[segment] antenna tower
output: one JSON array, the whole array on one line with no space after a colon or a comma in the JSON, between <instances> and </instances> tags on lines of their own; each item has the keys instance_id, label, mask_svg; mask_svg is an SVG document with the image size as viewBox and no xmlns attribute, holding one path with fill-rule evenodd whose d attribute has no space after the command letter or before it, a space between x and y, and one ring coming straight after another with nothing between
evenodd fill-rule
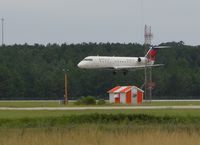
<instances>
[{"instance_id":1,"label":"antenna tower","mask_svg":"<svg viewBox=\"0 0 200 145\"><path fill-rule=\"evenodd\" d=\"M145 37L144 42L145 40L144 45L147 46L151 45L151 41L153 37L153 35L151 31L151 26L149 26L145 25L145 29L144 32L145 30L144 35L144 39ZM146 49L146 47L144 48ZM147 51L148 50L146 50L146 51Z\"/></svg>"},{"instance_id":2,"label":"antenna tower","mask_svg":"<svg viewBox=\"0 0 200 145\"><path fill-rule=\"evenodd\" d=\"M150 68L145 67L145 84L144 82L145 86L145 99L151 101L152 99L152 87L153 83L152 82L152 70L151 66ZM153 37L153 35L151 31L151 26L149 26L145 25L144 32L144 48L145 54L146 54L148 50L147 48L150 46L151 46L151 42ZM147 64L147 63L148 62L144 63Z\"/></svg>"},{"instance_id":3,"label":"antenna tower","mask_svg":"<svg viewBox=\"0 0 200 145\"><path fill-rule=\"evenodd\" d=\"M1 17L2 29L2 47L4 44L4 20L6 19L2 18Z\"/></svg>"}]
</instances>

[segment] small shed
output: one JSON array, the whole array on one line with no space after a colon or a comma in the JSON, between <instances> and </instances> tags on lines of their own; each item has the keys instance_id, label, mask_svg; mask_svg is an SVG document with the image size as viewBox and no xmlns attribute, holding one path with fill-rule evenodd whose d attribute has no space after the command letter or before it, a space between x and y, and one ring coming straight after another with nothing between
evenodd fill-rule
<instances>
[{"instance_id":1,"label":"small shed","mask_svg":"<svg viewBox=\"0 0 200 145\"><path fill-rule=\"evenodd\" d=\"M143 100L143 97L144 91L139 88L135 86L117 86L112 89L108 91L109 95L109 99L110 103L114 103L131 104L141 104Z\"/></svg>"}]
</instances>

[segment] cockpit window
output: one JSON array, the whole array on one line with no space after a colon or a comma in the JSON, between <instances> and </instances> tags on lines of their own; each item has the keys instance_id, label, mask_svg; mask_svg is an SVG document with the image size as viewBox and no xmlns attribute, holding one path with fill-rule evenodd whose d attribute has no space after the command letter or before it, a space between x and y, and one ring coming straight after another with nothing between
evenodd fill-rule
<instances>
[{"instance_id":1,"label":"cockpit window","mask_svg":"<svg viewBox=\"0 0 200 145\"><path fill-rule=\"evenodd\" d=\"M85 58L84 61L93 61L93 59Z\"/></svg>"}]
</instances>

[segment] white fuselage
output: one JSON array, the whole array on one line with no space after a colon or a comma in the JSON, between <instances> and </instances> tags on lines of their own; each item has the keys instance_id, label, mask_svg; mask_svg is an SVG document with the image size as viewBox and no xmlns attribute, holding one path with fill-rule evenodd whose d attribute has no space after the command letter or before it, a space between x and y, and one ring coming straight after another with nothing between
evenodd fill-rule
<instances>
[{"instance_id":1,"label":"white fuselage","mask_svg":"<svg viewBox=\"0 0 200 145\"><path fill-rule=\"evenodd\" d=\"M78 64L79 69L80 68L89 69L127 69L133 68L134 70L134 66L139 68L141 66L145 66L145 63L149 65L151 65L155 62L148 62L146 57L121 57L99 56L89 56L85 58Z\"/></svg>"}]
</instances>

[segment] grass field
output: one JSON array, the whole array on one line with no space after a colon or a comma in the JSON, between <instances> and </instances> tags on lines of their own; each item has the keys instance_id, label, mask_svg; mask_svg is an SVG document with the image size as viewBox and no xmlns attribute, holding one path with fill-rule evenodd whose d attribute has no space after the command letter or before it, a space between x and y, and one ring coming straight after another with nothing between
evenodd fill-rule
<instances>
[{"instance_id":1,"label":"grass field","mask_svg":"<svg viewBox=\"0 0 200 145\"><path fill-rule=\"evenodd\" d=\"M64 107L65 105L61 104L59 104L59 101L0 101L0 107ZM68 106L73 106L73 103L69 103L71 104L67 105Z\"/></svg>"},{"instance_id":2,"label":"grass field","mask_svg":"<svg viewBox=\"0 0 200 145\"><path fill-rule=\"evenodd\" d=\"M86 111L0 111L0 128L39 128L64 127L73 125L77 126L83 124L94 124L98 125L101 124L105 124L109 126L115 124L115 125L124 124L129 124L130 126L135 125L169 125L175 127L181 125L187 128L196 128L198 131L200 128L200 110L138 110L133 112L132 110L88 110Z\"/></svg>"},{"instance_id":3,"label":"grass field","mask_svg":"<svg viewBox=\"0 0 200 145\"><path fill-rule=\"evenodd\" d=\"M10 110L0 110L0 144L5 145L73 145L149 145L167 145L171 144L178 145L199 145L200 141L200 110L169 109L153 110L141 110L136 110L72 110L40 111ZM0 107L62 107L66 106L74 107L73 103L66 105L59 104L59 101L21 101L17 102L9 101L4 102L0 102ZM195 102L160 102L144 103L145 106L160 106L164 105L170 106L177 105L175 106L184 105L200 105L200 102Z\"/></svg>"},{"instance_id":4,"label":"grass field","mask_svg":"<svg viewBox=\"0 0 200 145\"><path fill-rule=\"evenodd\" d=\"M76 106L73 102L69 102L69 104L65 105L64 104L60 104L58 100L56 102L56 100L54 101L0 101L0 107L72 107ZM165 102L145 102L141 105L144 106L186 106L199 105L200 107L200 101L171 101L167 101ZM108 103L103 106L126 106L128 105L116 104L108 104Z\"/></svg>"},{"instance_id":5,"label":"grass field","mask_svg":"<svg viewBox=\"0 0 200 145\"><path fill-rule=\"evenodd\" d=\"M43 117L41 118L48 117L56 117L74 115L80 115L96 113L103 114L144 114L158 116L189 116L200 117L200 110L181 110L179 109L175 110L170 109L166 110L77 110L79 111L73 110L68 110L64 111L60 110L50 111L44 110L40 111L36 110L37 111L16 110L0 110L0 119L12 119L29 118L38 118Z\"/></svg>"}]
</instances>

